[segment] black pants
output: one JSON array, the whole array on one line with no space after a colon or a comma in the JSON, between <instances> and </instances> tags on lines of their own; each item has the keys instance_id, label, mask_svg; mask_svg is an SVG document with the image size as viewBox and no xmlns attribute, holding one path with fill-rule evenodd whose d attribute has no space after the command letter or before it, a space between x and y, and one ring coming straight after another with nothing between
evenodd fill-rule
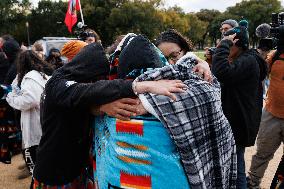
<instances>
[{"instance_id":1,"label":"black pants","mask_svg":"<svg viewBox=\"0 0 284 189\"><path fill-rule=\"evenodd\" d=\"M278 188L279 189L283 189L284 187L283 176L284 178L284 155L283 155L281 160L279 164L276 172L274 176L273 180L271 184L270 189L274 189Z\"/></svg>"},{"instance_id":2,"label":"black pants","mask_svg":"<svg viewBox=\"0 0 284 189\"><path fill-rule=\"evenodd\" d=\"M35 166L36 158L36 153L38 145L34 146L32 146L23 150L24 159L27 167L28 167L29 170L32 175L34 167Z\"/></svg>"}]
</instances>

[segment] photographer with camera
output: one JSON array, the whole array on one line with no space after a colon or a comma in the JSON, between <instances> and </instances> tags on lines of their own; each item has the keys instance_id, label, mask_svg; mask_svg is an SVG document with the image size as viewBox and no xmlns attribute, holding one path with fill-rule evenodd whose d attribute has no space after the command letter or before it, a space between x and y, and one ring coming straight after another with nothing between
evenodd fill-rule
<instances>
[{"instance_id":1,"label":"photographer with camera","mask_svg":"<svg viewBox=\"0 0 284 189\"><path fill-rule=\"evenodd\" d=\"M78 22L77 26L77 30L74 31L74 32L77 36L78 39L83 41L89 44L94 42L102 44L101 43L100 36L93 30L89 28L86 27L88 26L82 23L83 22Z\"/></svg>"},{"instance_id":2,"label":"photographer with camera","mask_svg":"<svg viewBox=\"0 0 284 189\"><path fill-rule=\"evenodd\" d=\"M95 42L101 43L100 37L99 36L94 30L90 29L85 29L85 31L80 34L79 37L81 40L89 44Z\"/></svg>"},{"instance_id":3,"label":"photographer with camera","mask_svg":"<svg viewBox=\"0 0 284 189\"><path fill-rule=\"evenodd\" d=\"M259 54L249 48L248 22L244 20L239 23L240 26L232 29L224 33L224 37L218 45L213 56L212 67L212 71L222 85L221 86L222 107L225 115L231 125L236 143L237 153L237 188L242 189L247 189L245 169L245 162L244 158L245 148L254 145L256 136L260 122L263 98L262 97L262 82L266 76L267 67L265 62Z\"/></svg>"},{"instance_id":4,"label":"photographer with camera","mask_svg":"<svg viewBox=\"0 0 284 189\"><path fill-rule=\"evenodd\" d=\"M269 162L273 157L275 152L279 147L284 140L283 134L284 132L284 69L284 22L283 24L284 13L278 14L272 13L272 22L270 31L271 35L277 39L277 50L268 59L270 79L265 107L262 114L260 126L256 143L257 145L256 154L252 158L251 166L249 171L248 182L248 188L259 188L261 181Z\"/></svg>"},{"instance_id":5,"label":"photographer with camera","mask_svg":"<svg viewBox=\"0 0 284 189\"><path fill-rule=\"evenodd\" d=\"M216 47L206 47L205 50L204 54L205 60L208 64L211 69L212 66L212 61L213 55L216 49Z\"/></svg>"}]
</instances>

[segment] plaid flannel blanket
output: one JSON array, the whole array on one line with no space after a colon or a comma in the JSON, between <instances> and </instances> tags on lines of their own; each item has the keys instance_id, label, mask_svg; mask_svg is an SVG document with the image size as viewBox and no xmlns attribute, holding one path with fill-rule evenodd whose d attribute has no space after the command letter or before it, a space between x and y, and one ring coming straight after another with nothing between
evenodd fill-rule
<instances>
[{"instance_id":1,"label":"plaid flannel blanket","mask_svg":"<svg viewBox=\"0 0 284 189\"><path fill-rule=\"evenodd\" d=\"M236 188L237 168L237 163L235 143L230 125L223 113L221 105L221 96L219 84L215 77L212 83L208 83L192 71L196 59L190 55L186 55L175 65L166 66L162 68L149 71L138 77L136 81L146 81L166 79L178 79L183 81L189 87L185 93L176 94L178 101L173 101L169 98L165 96L150 94L144 94L144 96L152 107L160 120L168 130L178 148L187 177L191 188L195 189L216 188Z\"/></svg>"}]
</instances>

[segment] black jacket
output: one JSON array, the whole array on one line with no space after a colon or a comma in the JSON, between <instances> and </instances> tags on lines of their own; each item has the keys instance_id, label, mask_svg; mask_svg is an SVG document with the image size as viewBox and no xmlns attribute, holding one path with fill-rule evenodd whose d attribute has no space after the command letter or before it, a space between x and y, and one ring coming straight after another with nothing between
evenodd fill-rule
<instances>
[{"instance_id":1,"label":"black jacket","mask_svg":"<svg viewBox=\"0 0 284 189\"><path fill-rule=\"evenodd\" d=\"M1 50L0 48L0 84L3 84L4 82L4 80L5 78L10 65L9 64L8 59L6 59L4 54Z\"/></svg>"},{"instance_id":2,"label":"black jacket","mask_svg":"<svg viewBox=\"0 0 284 189\"><path fill-rule=\"evenodd\" d=\"M218 48L217 48L213 57L212 68L213 73L221 83L222 95L222 106L224 113L231 125L237 145L245 147L254 145L260 122L263 103L263 93L262 82L265 78L267 74L267 66L265 61L261 57L256 50L247 50L231 63L228 62L228 58L232 41L226 40L221 42Z\"/></svg>"},{"instance_id":3,"label":"black jacket","mask_svg":"<svg viewBox=\"0 0 284 189\"><path fill-rule=\"evenodd\" d=\"M7 72L5 76L4 83L5 84L10 85L13 81L15 78L17 74L16 58L18 54L20 51L20 47L18 43L18 42L13 39L9 39L11 40L7 40L3 45L3 50L5 53L8 59L9 63L9 67Z\"/></svg>"},{"instance_id":4,"label":"black jacket","mask_svg":"<svg viewBox=\"0 0 284 189\"><path fill-rule=\"evenodd\" d=\"M89 154L89 150L90 140L89 133L91 117L89 114L89 109L91 105L100 105L125 97L134 96L131 85L131 81L118 80L108 81L98 81L103 77L107 77L109 70L109 65L102 47L98 44L94 43L85 47L70 63L55 71L52 77L46 85L44 94L42 95L41 116L41 121L43 134L38 148L37 159L34 171L34 177L39 181L51 185L60 185L68 183L72 181L79 176L81 172L86 165Z\"/></svg>"}]
</instances>

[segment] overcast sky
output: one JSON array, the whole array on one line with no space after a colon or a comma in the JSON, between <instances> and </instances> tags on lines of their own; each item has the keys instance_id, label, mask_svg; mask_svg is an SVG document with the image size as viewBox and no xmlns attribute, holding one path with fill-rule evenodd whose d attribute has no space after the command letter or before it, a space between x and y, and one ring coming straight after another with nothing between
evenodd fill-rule
<instances>
[{"instance_id":1,"label":"overcast sky","mask_svg":"<svg viewBox=\"0 0 284 189\"><path fill-rule=\"evenodd\" d=\"M177 6L182 7L185 12L196 12L200 10L201 9L215 9L221 11L225 11L227 7L232 6L233 6L237 3L242 1L240 0L164 0L167 7L170 6L179 5ZM36 3L40 0L31 0L32 2ZM282 6L284 6L284 0L281 0Z\"/></svg>"},{"instance_id":2,"label":"overcast sky","mask_svg":"<svg viewBox=\"0 0 284 189\"><path fill-rule=\"evenodd\" d=\"M200 10L201 9L215 9L221 11L225 11L227 7L232 6L233 6L237 3L242 1L240 0L165 0L167 6L171 6L178 5L178 6L183 8L185 12L196 12Z\"/></svg>"}]
</instances>

